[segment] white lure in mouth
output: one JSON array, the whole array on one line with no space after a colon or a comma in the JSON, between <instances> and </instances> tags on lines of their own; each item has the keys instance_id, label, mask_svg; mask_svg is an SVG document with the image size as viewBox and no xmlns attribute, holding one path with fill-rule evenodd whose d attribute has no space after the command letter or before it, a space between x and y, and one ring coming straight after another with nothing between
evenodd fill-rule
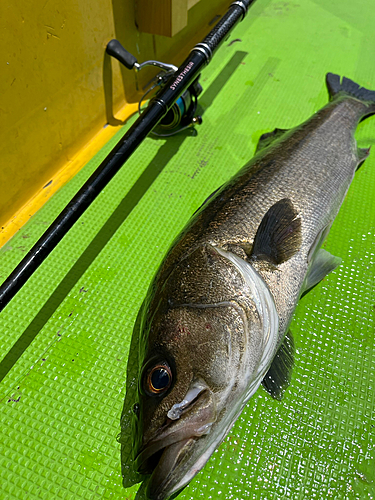
<instances>
[{"instance_id":1,"label":"white lure in mouth","mask_svg":"<svg viewBox=\"0 0 375 500\"><path fill-rule=\"evenodd\" d=\"M198 381L194 381L191 385L183 400L179 403L174 404L168 412L167 417L172 420L176 420L179 419L184 409L192 403L202 391L206 390L207 386L203 384Z\"/></svg>"}]
</instances>

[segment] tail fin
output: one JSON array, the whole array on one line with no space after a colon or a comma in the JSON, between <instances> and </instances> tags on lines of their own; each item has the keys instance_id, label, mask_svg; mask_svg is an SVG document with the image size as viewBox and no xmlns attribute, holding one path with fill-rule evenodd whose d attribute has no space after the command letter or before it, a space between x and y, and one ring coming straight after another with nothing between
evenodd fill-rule
<instances>
[{"instance_id":1,"label":"tail fin","mask_svg":"<svg viewBox=\"0 0 375 500\"><path fill-rule=\"evenodd\" d=\"M363 102L371 107L371 112L369 109L369 113L375 113L375 91L369 90L365 88L360 86L351 80L343 76L340 83L340 76L332 73L327 73L326 78L326 83L330 98L330 101L334 99L336 95L348 95L353 97Z\"/></svg>"}]
</instances>

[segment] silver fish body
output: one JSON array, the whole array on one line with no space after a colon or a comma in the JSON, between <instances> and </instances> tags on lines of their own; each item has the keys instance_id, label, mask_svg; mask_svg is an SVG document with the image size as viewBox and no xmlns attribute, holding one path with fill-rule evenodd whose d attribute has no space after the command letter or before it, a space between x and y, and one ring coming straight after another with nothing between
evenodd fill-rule
<instances>
[{"instance_id":1,"label":"silver fish body","mask_svg":"<svg viewBox=\"0 0 375 500\"><path fill-rule=\"evenodd\" d=\"M339 264L340 260L320 248L340 207L358 166L368 156L368 150L357 150L354 134L359 119L375 111L374 92L362 89L349 80L329 74L326 78L332 101L300 126L289 131L276 130L262 137L255 157L234 177L217 191L198 211L168 253L151 285L143 306L140 339L139 413L137 463L139 471L151 474L148 490L149 499L163 500L183 488L204 465L239 416L245 404L262 383L276 397L281 397L284 387L278 387L280 380L286 385L291 375L279 371L290 371L293 360L292 343L287 331L299 298Z\"/></svg>"}]
</instances>

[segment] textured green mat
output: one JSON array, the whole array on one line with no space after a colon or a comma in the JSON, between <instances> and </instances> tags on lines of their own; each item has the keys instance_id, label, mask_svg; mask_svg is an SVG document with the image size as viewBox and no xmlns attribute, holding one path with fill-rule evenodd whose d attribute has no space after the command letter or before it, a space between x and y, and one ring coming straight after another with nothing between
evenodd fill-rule
<instances>
[{"instance_id":1,"label":"textured green mat","mask_svg":"<svg viewBox=\"0 0 375 500\"><path fill-rule=\"evenodd\" d=\"M329 71L346 75L366 87L375 89L374 39L375 12L371 0L294 1L258 0L245 20L227 40L203 74L204 93L200 100L204 120L195 137L191 132L164 140L147 139L137 152L0 316L0 422L0 499L54 499L135 498L138 484L125 489L122 484L120 448L117 438L126 390L127 360L134 321L148 285L170 243L204 199L252 156L259 136L267 130L294 127L327 102L324 75ZM223 444L179 498L278 499L375 498L375 359L374 354L375 150L358 173L326 243L327 250L343 258L343 265L302 300L292 325L297 351L292 384L282 403L271 400L261 388L253 398ZM3 280L109 151L115 138L66 186L58 192L0 252L0 275ZM359 125L356 137L361 148L375 143L375 117ZM130 442L123 452L124 461Z\"/></svg>"}]
</instances>

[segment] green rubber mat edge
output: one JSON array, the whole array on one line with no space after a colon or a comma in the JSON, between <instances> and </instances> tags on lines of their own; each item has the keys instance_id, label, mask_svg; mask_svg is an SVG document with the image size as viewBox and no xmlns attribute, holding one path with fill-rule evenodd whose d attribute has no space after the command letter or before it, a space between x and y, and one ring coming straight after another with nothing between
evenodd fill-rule
<instances>
[{"instance_id":1,"label":"green rubber mat edge","mask_svg":"<svg viewBox=\"0 0 375 500\"><path fill-rule=\"evenodd\" d=\"M370 2L308 1L300 2L258 1L202 74L204 93L199 100L204 123L196 130L165 140L148 138L1 315L0 345L1 411L0 463L1 479L0 499L135 498L138 485L123 488L133 481L130 471L127 477L131 442L123 446L121 471L121 446L117 439L127 386L127 362L133 325L149 283L169 245L204 199L252 157L259 135L274 128L290 128L305 120L328 100L323 77L328 70L350 77L363 86L375 89L373 25L375 14ZM375 435L374 281L375 229L375 162L373 152L357 174L325 245L328 251L343 258L343 264L300 302L292 327L297 351L292 383L281 404L270 399L261 388L254 396L228 436L205 467L178 498L274 499L285 498L374 498L375 482L374 445ZM0 252L0 277L4 279L114 145L127 126L71 182L58 192ZM361 148L375 143L375 118L360 123L356 136Z\"/></svg>"}]
</instances>

